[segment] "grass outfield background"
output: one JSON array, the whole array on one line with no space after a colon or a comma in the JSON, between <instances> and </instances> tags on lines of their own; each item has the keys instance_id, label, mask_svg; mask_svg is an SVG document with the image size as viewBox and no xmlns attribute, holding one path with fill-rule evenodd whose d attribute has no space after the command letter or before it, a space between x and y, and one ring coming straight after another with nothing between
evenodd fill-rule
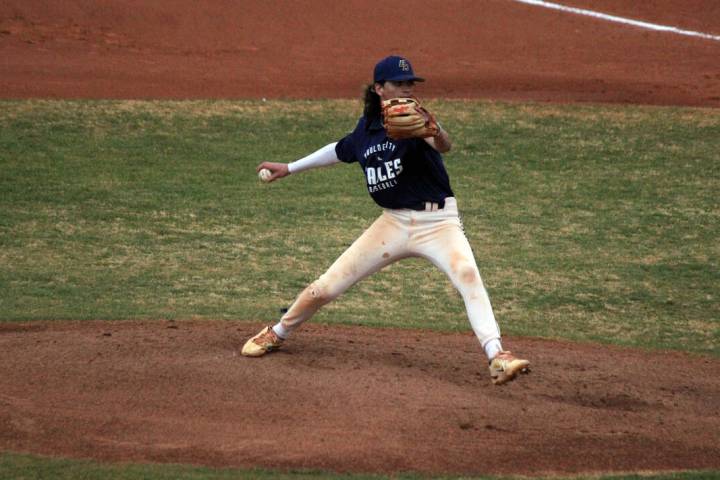
<instances>
[{"instance_id":1,"label":"grass outfield background","mask_svg":"<svg viewBox=\"0 0 720 480\"><path fill-rule=\"evenodd\" d=\"M270 185L259 184L254 167L261 161L292 161L351 131L362 106L357 101L195 101L173 102L101 101L0 101L0 321L87 319L183 319L196 318L271 321L380 214L365 189L358 165L341 165L292 176ZM467 231L503 333L720 354L719 264L720 112L708 109L522 104L437 101L428 104L452 135L455 147L445 158ZM394 265L359 284L315 316L318 322L469 331L462 301L445 277L426 261L409 260ZM13 464L26 457L3 456Z\"/></svg>"},{"instance_id":2,"label":"grass outfield background","mask_svg":"<svg viewBox=\"0 0 720 480\"><path fill-rule=\"evenodd\" d=\"M339 165L290 177L269 185L260 184L254 171L258 161L292 161L347 133L354 125L360 104L349 101L303 102L105 102L25 101L0 103L0 249L0 320L71 319L196 318L272 320L380 214L367 194L358 165ZM474 102L431 103L456 143L446 160L466 229L504 333L720 353L719 305L720 211L720 114L714 110L623 107L514 105ZM427 261L411 260L394 265L361 283L319 313L315 321L468 330L462 300L444 276Z\"/></svg>"},{"instance_id":3,"label":"grass outfield background","mask_svg":"<svg viewBox=\"0 0 720 480\"><path fill-rule=\"evenodd\" d=\"M10 478L18 480L78 480L103 480L107 479L128 480L225 480L237 479L252 480L383 480L391 478L397 480L422 480L429 477L410 475L401 475L390 477L379 475L351 475L331 474L313 471L299 471L283 473L263 470L245 471L233 469L210 469L198 467L177 465L146 465L126 464L106 465L90 461L40 458L34 456L0 453L0 478ZM661 474L650 474L600 475L567 477L553 476L552 480L704 480L720 478L720 474L704 471L698 472L677 472ZM471 478L475 480L528 480L528 477L505 477L483 476ZM468 479L468 477L432 477L439 480Z\"/></svg>"}]
</instances>

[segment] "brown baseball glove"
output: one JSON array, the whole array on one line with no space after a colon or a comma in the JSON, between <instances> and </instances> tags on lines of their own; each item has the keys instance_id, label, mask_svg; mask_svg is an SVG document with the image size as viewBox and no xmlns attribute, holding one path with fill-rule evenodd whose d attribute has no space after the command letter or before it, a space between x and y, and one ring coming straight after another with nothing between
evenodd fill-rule
<instances>
[{"instance_id":1,"label":"brown baseball glove","mask_svg":"<svg viewBox=\"0 0 720 480\"><path fill-rule=\"evenodd\" d=\"M383 123L389 137L396 140L411 138L422 138L436 136L439 130L437 123L434 117L429 111L422 107L416 98L396 98L394 99L386 100L382 102Z\"/></svg>"}]
</instances>

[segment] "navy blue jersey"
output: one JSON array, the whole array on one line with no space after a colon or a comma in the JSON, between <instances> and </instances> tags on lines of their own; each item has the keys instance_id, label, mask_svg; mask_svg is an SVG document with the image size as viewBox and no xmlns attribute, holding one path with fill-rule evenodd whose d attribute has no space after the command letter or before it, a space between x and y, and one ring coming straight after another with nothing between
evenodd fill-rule
<instances>
[{"instance_id":1,"label":"navy blue jersey","mask_svg":"<svg viewBox=\"0 0 720 480\"><path fill-rule=\"evenodd\" d=\"M363 115L353 131L338 142L335 148L338 159L347 163L358 162L364 172L368 191L375 202L382 207L391 209L416 208L426 202L444 203L444 198L454 196L450 186L449 178L440 154L423 139L417 138L401 140L392 140L387 136L380 117L369 120Z\"/></svg>"}]
</instances>

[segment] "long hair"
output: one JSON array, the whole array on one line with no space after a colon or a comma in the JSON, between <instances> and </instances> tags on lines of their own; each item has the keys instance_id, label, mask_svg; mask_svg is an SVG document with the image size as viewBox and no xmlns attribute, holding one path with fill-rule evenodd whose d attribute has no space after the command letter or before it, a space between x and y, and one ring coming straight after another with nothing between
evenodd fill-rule
<instances>
[{"instance_id":1,"label":"long hair","mask_svg":"<svg viewBox=\"0 0 720 480\"><path fill-rule=\"evenodd\" d=\"M364 116L370 119L376 118L380 117L381 113L381 107L380 96L375 92L374 87L374 83L370 83L372 84L368 84L364 91L364 95L363 99L364 103L364 108L363 112Z\"/></svg>"}]
</instances>

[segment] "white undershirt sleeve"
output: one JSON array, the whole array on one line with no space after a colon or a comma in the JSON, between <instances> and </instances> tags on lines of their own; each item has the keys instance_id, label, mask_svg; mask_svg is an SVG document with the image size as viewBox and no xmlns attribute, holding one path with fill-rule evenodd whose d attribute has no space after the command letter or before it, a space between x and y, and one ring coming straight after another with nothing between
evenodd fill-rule
<instances>
[{"instance_id":1,"label":"white undershirt sleeve","mask_svg":"<svg viewBox=\"0 0 720 480\"><path fill-rule=\"evenodd\" d=\"M289 173L294 174L305 170L332 165L340 162L336 154L335 149L337 142L326 145L326 146L313 153L296 161L289 163L288 166Z\"/></svg>"}]
</instances>

